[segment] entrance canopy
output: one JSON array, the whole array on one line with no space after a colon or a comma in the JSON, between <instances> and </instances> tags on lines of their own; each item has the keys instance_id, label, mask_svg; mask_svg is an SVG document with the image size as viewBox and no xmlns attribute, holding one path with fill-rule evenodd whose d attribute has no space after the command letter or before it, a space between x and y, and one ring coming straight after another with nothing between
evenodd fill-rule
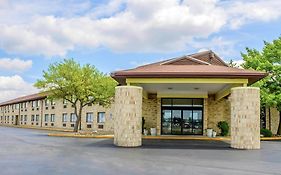
<instances>
[{"instance_id":1,"label":"entrance canopy","mask_svg":"<svg viewBox=\"0 0 281 175\"><path fill-rule=\"evenodd\" d=\"M211 51L206 51L199 53L188 55L142 66L132 69L120 71L112 73L112 77L119 82L120 85L134 85L143 87L145 97L151 94L157 94L157 97L161 98L170 97L206 98L210 95L215 95L216 99L219 99L229 94L231 88L241 86L246 86L259 80L266 76L266 73L238 68L230 67L219 57Z\"/></svg>"}]
</instances>

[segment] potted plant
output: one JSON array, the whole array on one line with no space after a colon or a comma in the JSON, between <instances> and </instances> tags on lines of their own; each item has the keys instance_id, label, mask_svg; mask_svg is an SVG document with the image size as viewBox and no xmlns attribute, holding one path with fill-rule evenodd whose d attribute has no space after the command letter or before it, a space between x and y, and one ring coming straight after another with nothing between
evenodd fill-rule
<instances>
[{"instance_id":1,"label":"potted plant","mask_svg":"<svg viewBox=\"0 0 281 175\"><path fill-rule=\"evenodd\" d=\"M207 130L207 135L208 137L212 137L213 135L213 129L209 128Z\"/></svg>"},{"instance_id":2,"label":"potted plant","mask_svg":"<svg viewBox=\"0 0 281 175\"><path fill-rule=\"evenodd\" d=\"M217 132L213 130L212 137L216 137L217 133Z\"/></svg>"},{"instance_id":3,"label":"potted plant","mask_svg":"<svg viewBox=\"0 0 281 175\"><path fill-rule=\"evenodd\" d=\"M221 121L219 122L218 122L217 126L221 131L220 135L221 133L221 136L227 136L229 132L229 126L227 122L225 121Z\"/></svg>"}]
</instances>

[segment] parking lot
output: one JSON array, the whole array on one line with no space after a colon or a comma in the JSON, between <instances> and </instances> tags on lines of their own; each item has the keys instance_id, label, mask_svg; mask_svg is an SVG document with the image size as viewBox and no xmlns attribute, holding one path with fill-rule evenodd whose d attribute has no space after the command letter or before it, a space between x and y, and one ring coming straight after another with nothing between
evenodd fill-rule
<instances>
[{"instance_id":1,"label":"parking lot","mask_svg":"<svg viewBox=\"0 0 281 175\"><path fill-rule=\"evenodd\" d=\"M75 175L88 174L98 175L109 174L167 174L171 175L178 174L236 174L281 174L281 142L275 141L262 142L262 150L235 150L230 148L228 143L217 141L172 140L143 140L143 147L135 148L120 148L113 146L113 139L97 139L75 138L50 137L46 135L48 131L43 131L31 129L0 127L0 161L1 175L26 174L71 174Z\"/></svg>"}]
</instances>

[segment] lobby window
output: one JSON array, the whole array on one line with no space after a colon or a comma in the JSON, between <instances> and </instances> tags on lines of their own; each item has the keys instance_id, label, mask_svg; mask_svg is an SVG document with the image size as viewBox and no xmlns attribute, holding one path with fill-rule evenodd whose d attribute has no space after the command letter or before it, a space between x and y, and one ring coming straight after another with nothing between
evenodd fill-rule
<instances>
[{"instance_id":1,"label":"lobby window","mask_svg":"<svg viewBox=\"0 0 281 175\"><path fill-rule=\"evenodd\" d=\"M44 119L45 122L48 122L49 118L49 114L45 114Z\"/></svg>"},{"instance_id":2,"label":"lobby window","mask_svg":"<svg viewBox=\"0 0 281 175\"><path fill-rule=\"evenodd\" d=\"M70 122L76 122L77 118L75 114L73 113L71 113L70 118Z\"/></svg>"},{"instance_id":3,"label":"lobby window","mask_svg":"<svg viewBox=\"0 0 281 175\"><path fill-rule=\"evenodd\" d=\"M104 123L105 121L105 112L98 112L98 118L97 119L98 123Z\"/></svg>"},{"instance_id":4,"label":"lobby window","mask_svg":"<svg viewBox=\"0 0 281 175\"><path fill-rule=\"evenodd\" d=\"M88 123L92 123L93 121L93 113L86 113L86 122Z\"/></svg>"},{"instance_id":5,"label":"lobby window","mask_svg":"<svg viewBox=\"0 0 281 175\"><path fill-rule=\"evenodd\" d=\"M51 114L50 122L55 122L55 114Z\"/></svg>"},{"instance_id":6,"label":"lobby window","mask_svg":"<svg viewBox=\"0 0 281 175\"><path fill-rule=\"evenodd\" d=\"M67 113L63 113L62 116L62 122L67 122Z\"/></svg>"}]
</instances>

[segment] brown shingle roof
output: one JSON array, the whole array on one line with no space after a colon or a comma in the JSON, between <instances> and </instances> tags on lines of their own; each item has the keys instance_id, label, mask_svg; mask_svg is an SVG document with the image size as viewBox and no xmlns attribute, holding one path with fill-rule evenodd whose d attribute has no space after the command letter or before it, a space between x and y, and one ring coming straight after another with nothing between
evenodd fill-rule
<instances>
[{"instance_id":1,"label":"brown shingle roof","mask_svg":"<svg viewBox=\"0 0 281 175\"><path fill-rule=\"evenodd\" d=\"M17 98L4 102L0 103L0 106L8 105L18 103L24 102L28 101L37 100L43 99L47 97L47 93L45 92L43 93L38 93L25 96Z\"/></svg>"},{"instance_id":2,"label":"brown shingle roof","mask_svg":"<svg viewBox=\"0 0 281 175\"><path fill-rule=\"evenodd\" d=\"M250 84L255 82L267 75L265 72L260 72L256 71L230 67L218 57L214 54L209 54L213 51L209 51L207 52L203 52L196 54L191 55L159 62L142 66L132 69L114 72L110 75L115 79L121 84L125 84L125 78L143 78L147 77L154 78L165 77L170 78L175 77L184 78L182 77L190 78L194 77L203 78L245 78L249 79ZM209 66L203 63L200 65L198 61L196 65L187 58L190 57L203 61L209 63ZM212 57L207 59L208 55ZM190 62L190 64L187 63Z\"/></svg>"}]
</instances>

